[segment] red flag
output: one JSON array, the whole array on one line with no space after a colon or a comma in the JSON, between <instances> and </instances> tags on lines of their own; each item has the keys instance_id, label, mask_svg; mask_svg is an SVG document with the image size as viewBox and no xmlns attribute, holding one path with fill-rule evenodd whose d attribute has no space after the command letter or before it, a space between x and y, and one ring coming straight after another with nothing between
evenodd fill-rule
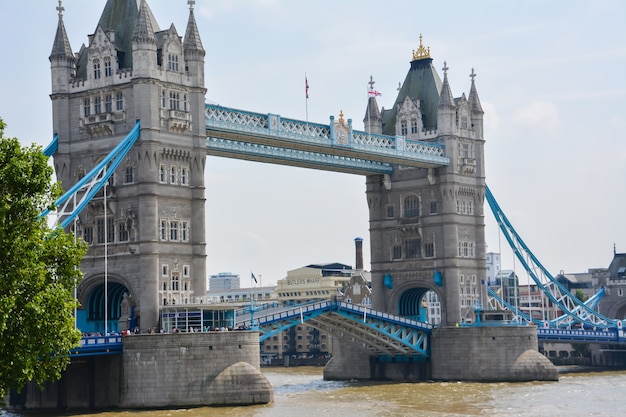
<instances>
[{"instance_id":1,"label":"red flag","mask_svg":"<svg viewBox=\"0 0 626 417\"><path fill-rule=\"evenodd\" d=\"M307 77L305 75L305 89L306 99L309 99L309 86Z\"/></svg>"},{"instance_id":2,"label":"red flag","mask_svg":"<svg viewBox=\"0 0 626 417\"><path fill-rule=\"evenodd\" d=\"M382 94L382 93L376 90L370 89L368 91L368 97L372 97L381 96Z\"/></svg>"}]
</instances>

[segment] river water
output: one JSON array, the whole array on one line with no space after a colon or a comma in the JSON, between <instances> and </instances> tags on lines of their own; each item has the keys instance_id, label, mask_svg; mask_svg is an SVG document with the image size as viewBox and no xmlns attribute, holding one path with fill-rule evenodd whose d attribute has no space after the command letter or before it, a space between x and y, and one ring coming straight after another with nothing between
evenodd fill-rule
<instances>
[{"instance_id":1,"label":"river water","mask_svg":"<svg viewBox=\"0 0 626 417\"><path fill-rule=\"evenodd\" d=\"M260 406L232 407L207 407L187 409L106 412L91 414L71 414L75 417L198 417L202 416L221 417L267 417L286 416L297 417L342 416L377 417L428 416L440 417L463 416L541 417L546 416L578 417L583 416L626 416L626 371L593 373L570 373L560 375L559 382L507 383L426 382L420 383L376 383L323 381L321 367L293 367L289 368L262 368L263 372L274 386L274 403ZM0 412L1 417L25 417L29 414L15 414Z\"/></svg>"}]
</instances>

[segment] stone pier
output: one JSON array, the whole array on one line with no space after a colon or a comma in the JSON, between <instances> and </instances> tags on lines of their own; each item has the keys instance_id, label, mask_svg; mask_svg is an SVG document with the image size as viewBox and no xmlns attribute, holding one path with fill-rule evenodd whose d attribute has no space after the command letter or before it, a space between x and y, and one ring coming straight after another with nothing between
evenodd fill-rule
<instances>
[{"instance_id":1,"label":"stone pier","mask_svg":"<svg viewBox=\"0 0 626 417\"><path fill-rule=\"evenodd\" d=\"M446 327L434 329L431 340L432 356L432 380L453 380L486 382L491 381L506 382L529 381L558 381L558 372L555 366L544 356L538 352L537 328L533 326L490 326L486 327Z\"/></svg>"},{"instance_id":2,"label":"stone pier","mask_svg":"<svg viewBox=\"0 0 626 417\"><path fill-rule=\"evenodd\" d=\"M232 331L223 332L159 334L131 335L123 338L123 354L82 357L74 358L60 381L47 384L41 390L31 382L19 395L14 392L10 399L11 409L33 411L68 410L98 410L114 408L136 409L141 408L151 408L266 404L273 401L273 387L260 370L260 348L258 331Z\"/></svg>"},{"instance_id":3,"label":"stone pier","mask_svg":"<svg viewBox=\"0 0 626 417\"><path fill-rule=\"evenodd\" d=\"M369 379L374 380L422 381L427 380L456 381L477 381L482 382L495 381L506 382L529 381L558 381L558 373L556 367L545 357L539 353L536 328L532 326L495 326L491 327L446 327L434 329L431 339L431 357L422 361L403 358L387 358L373 356L355 343L334 343L335 352L324 370L324 378L330 380Z\"/></svg>"}]
</instances>

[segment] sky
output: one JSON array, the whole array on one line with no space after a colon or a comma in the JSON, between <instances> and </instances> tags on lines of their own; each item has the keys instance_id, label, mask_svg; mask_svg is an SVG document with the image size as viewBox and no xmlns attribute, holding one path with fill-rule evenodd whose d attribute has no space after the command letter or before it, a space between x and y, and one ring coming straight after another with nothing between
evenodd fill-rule
<instances>
[{"instance_id":1,"label":"sky","mask_svg":"<svg viewBox=\"0 0 626 417\"><path fill-rule=\"evenodd\" d=\"M585 272L590 268L609 267L614 251L626 254L626 2L620 0L433 1L409 0L372 1L368 0L317 1L273 0L196 0L195 16L206 53L205 80L207 102L239 109L328 124L330 115L352 119L354 128L362 131L367 99L367 83L373 76L379 106L390 108L409 69L411 55L421 36L442 79L445 60L454 98L469 93L472 67L476 73L476 87L484 110L486 182L516 230L535 255L552 274ZM206 158L207 273L231 272L241 275L241 286L248 286L251 272L269 286L292 270L314 263L338 262L355 266L354 237L364 238L364 269L370 269L368 218L364 177L214 157ZM56 0L0 1L3 63L0 67L0 116L7 125L5 136L19 138L24 145L35 143L45 146L52 140L51 86L49 57L58 21ZM78 51L95 28L106 1L65 0L63 18L73 51ZM183 36L190 10L186 0L151 0L147 1L162 30L173 24ZM514 269L524 279L488 208L485 212L487 252L502 252L502 269ZM304 75L309 81L309 101L305 100Z\"/></svg>"}]
</instances>

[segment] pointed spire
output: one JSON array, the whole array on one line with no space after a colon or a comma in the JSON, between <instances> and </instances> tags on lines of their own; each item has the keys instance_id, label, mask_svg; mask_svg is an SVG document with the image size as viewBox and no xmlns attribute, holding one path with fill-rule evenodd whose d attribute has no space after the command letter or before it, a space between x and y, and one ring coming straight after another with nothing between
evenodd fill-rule
<instances>
[{"instance_id":1,"label":"pointed spire","mask_svg":"<svg viewBox=\"0 0 626 417\"><path fill-rule=\"evenodd\" d=\"M370 76L370 80L368 83L368 95L369 97L365 115L363 120L365 128L365 131L371 134L382 134L382 115L378 107L376 99L376 94L370 93L375 91L373 87L375 83L372 76Z\"/></svg>"},{"instance_id":2,"label":"pointed spire","mask_svg":"<svg viewBox=\"0 0 626 417\"><path fill-rule=\"evenodd\" d=\"M154 31L147 6L146 0L141 0L141 3L136 23L131 41L140 42L147 42L156 44L156 39L154 33Z\"/></svg>"},{"instance_id":3,"label":"pointed spire","mask_svg":"<svg viewBox=\"0 0 626 417\"><path fill-rule=\"evenodd\" d=\"M472 112L475 113L483 114L484 112L481 105L477 92L474 79L475 79L476 75L473 67L471 71L470 78L472 79L471 84L468 101Z\"/></svg>"},{"instance_id":4,"label":"pointed spire","mask_svg":"<svg viewBox=\"0 0 626 417\"><path fill-rule=\"evenodd\" d=\"M196 51L204 53L205 51L202 44L193 11L195 0L187 0L190 7L190 11L189 18L184 38L183 48L187 51Z\"/></svg>"},{"instance_id":5,"label":"pointed spire","mask_svg":"<svg viewBox=\"0 0 626 417\"><path fill-rule=\"evenodd\" d=\"M74 60L75 58L71 48L69 40L66 31L63 20L63 11L65 10L62 4L62 0L59 0L58 3L59 4L56 8L58 12L59 20L55 37L52 50L49 59L67 59Z\"/></svg>"},{"instance_id":6,"label":"pointed spire","mask_svg":"<svg viewBox=\"0 0 626 417\"><path fill-rule=\"evenodd\" d=\"M446 107L453 108L455 107L454 102L453 96L451 90L447 76L448 67L446 61L444 61L444 66L442 69L444 73L444 78L442 86L439 100L438 107Z\"/></svg>"}]
</instances>

